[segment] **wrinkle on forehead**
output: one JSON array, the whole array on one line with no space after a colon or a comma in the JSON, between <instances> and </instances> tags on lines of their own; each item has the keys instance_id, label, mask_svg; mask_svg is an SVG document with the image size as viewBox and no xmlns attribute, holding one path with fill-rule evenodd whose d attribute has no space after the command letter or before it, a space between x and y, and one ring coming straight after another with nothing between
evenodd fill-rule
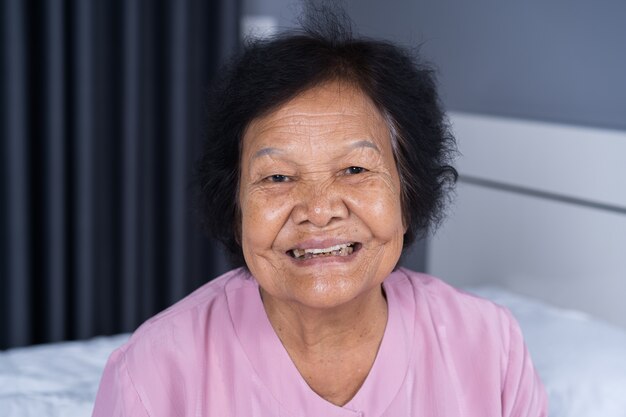
<instances>
[{"instance_id":1,"label":"wrinkle on forehead","mask_svg":"<svg viewBox=\"0 0 626 417\"><path fill-rule=\"evenodd\" d=\"M373 114L382 119L384 118L380 111L370 98L359 88L349 83L338 81L330 81L304 91L267 113L251 121L248 127L254 126L262 131L264 124L268 123L272 124L279 123L282 118L292 118L291 122L295 122L296 126L300 122L315 122L314 119L320 118L353 116L360 119L364 114L371 118ZM338 102L344 104L340 111L330 108L335 107ZM326 100L328 111L320 107ZM327 99L332 95L332 101Z\"/></svg>"},{"instance_id":2,"label":"wrinkle on forehead","mask_svg":"<svg viewBox=\"0 0 626 417\"><path fill-rule=\"evenodd\" d=\"M306 112L300 112L296 115L287 112L280 108L276 112L262 118L253 120L246 131L246 134L253 131L255 135L262 135L269 131L273 134L289 134L298 132L313 134L327 134L333 132L349 131L352 128L362 128L364 119L370 120L374 117L380 118L381 122L385 123L384 118L375 110L376 113L368 111L334 112L320 113L313 110Z\"/></svg>"},{"instance_id":3,"label":"wrinkle on forehead","mask_svg":"<svg viewBox=\"0 0 626 417\"><path fill-rule=\"evenodd\" d=\"M307 150L310 156L319 152L331 159L359 150L371 149L385 158L391 158L395 168L395 160L393 154L391 133L385 116L363 91L353 86L335 83L328 83L306 91L268 113L251 121L244 133L242 147L242 162L247 165L263 157L280 158L298 155L302 157L301 150ZM308 155L303 162L311 160Z\"/></svg>"}]
</instances>

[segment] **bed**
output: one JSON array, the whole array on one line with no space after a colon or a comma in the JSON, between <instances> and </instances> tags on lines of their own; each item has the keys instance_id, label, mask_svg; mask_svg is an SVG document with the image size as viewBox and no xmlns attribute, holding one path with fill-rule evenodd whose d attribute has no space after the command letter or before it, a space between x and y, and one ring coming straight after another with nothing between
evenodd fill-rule
<instances>
[{"instance_id":1,"label":"bed","mask_svg":"<svg viewBox=\"0 0 626 417\"><path fill-rule=\"evenodd\" d=\"M120 345L127 339L129 335L119 335L108 337L101 337L85 341L66 342L11 349L0 352L0 417L27 417L31 416L46 417L67 417L90 416L100 377L107 359L113 349Z\"/></svg>"},{"instance_id":2,"label":"bed","mask_svg":"<svg viewBox=\"0 0 626 417\"><path fill-rule=\"evenodd\" d=\"M466 288L471 292L494 301L509 308L519 321L535 364L543 380L549 395L551 417L626 417L626 331L591 317L585 313L553 307L543 302L496 287L485 286ZM101 337L86 341L60 343L12 349L0 353L0 417L85 417L90 416L100 376L107 358L111 351L127 339L128 334L109 337Z\"/></svg>"},{"instance_id":3,"label":"bed","mask_svg":"<svg viewBox=\"0 0 626 417\"><path fill-rule=\"evenodd\" d=\"M458 113L452 113L451 118L463 157L459 161L460 180L456 200L449 218L435 238L428 243L427 271L455 285L509 308L520 323L535 365L548 391L551 417L626 417L626 252L626 133ZM0 352L0 417L89 416L102 370L109 353L128 338L128 334L82 341L20 348ZM412 267L410 255L404 265Z\"/></svg>"}]
</instances>

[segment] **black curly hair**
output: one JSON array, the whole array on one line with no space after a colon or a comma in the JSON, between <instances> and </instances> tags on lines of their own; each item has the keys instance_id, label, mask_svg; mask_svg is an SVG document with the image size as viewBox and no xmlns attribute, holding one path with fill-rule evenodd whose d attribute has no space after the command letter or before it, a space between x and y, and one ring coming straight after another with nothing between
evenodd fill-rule
<instances>
[{"instance_id":1,"label":"black curly hair","mask_svg":"<svg viewBox=\"0 0 626 417\"><path fill-rule=\"evenodd\" d=\"M238 205L241 141L245 130L252 120L268 113L304 91L330 81L346 82L359 88L374 102L389 126L393 152L400 176L402 211L407 230L404 236L404 249L438 225L443 218L448 195L457 179L457 172L451 165L456 153L456 145L438 97L434 72L429 66L421 62L416 54L389 42L354 36L346 13L325 9L308 8L301 29L289 31L267 39L249 41L239 53L221 70L210 91L208 102L207 134L202 154L197 164L198 208L201 222L210 236L221 241L232 255L232 262L239 267L245 264L239 238L241 221Z\"/></svg>"}]
</instances>

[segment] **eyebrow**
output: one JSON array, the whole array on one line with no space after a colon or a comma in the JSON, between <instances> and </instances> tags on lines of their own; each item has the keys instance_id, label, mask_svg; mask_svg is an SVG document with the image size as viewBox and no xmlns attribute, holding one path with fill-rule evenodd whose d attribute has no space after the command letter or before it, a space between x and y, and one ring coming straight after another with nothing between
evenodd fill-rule
<instances>
[{"instance_id":1,"label":"eyebrow","mask_svg":"<svg viewBox=\"0 0 626 417\"><path fill-rule=\"evenodd\" d=\"M263 148L258 151L253 155L253 159L255 159L262 156L275 154L277 153L281 153L282 151L277 148L271 147L265 147L267 148Z\"/></svg>"},{"instance_id":2,"label":"eyebrow","mask_svg":"<svg viewBox=\"0 0 626 417\"><path fill-rule=\"evenodd\" d=\"M371 148L380 153L380 151L378 147L372 142L368 140L361 140L351 144L349 147L352 149L363 147L366 147Z\"/></svg>"},{"instance_id":3,"label":"eyebrow","mask_svg":"<svg viewBox=\"0 0 626 417\"><path fill-rule=\"evenodd\" d=\"M278 154L284 152L282 150L274 147L266 147L259 150L253 155L253 159L268 155ZM379 148L372 142L368 140L360 140L353 143L348 146L350 149L354 149L364 147L371 148L380 153Z\"/></svg>"}]
</instances>

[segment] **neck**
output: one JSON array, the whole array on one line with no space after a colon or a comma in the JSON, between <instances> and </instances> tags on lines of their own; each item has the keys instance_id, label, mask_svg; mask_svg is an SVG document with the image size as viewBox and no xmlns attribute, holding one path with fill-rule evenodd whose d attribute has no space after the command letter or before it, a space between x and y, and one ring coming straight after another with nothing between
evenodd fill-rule
<instances>
[{"instance_id":1,"label":"neck","mask_svg":"<svg viewBox=\"0 0 626 417\"><path fill-rule=\"evenodd\" d=\"M314 308L273 299L269 294L261 292L266 312L273 327L299 372L311 389L324 399L338 406L343 406L354 396L365 380L374 362L383 336L387 321L387 304L380 285L368 293L343 305L330 308Z\"/></svg>"},{"instance_id":2,"label":"neck","mask_svg":"<svg viewBox=\"0 0 626 417\"><path fill-rule=\"evenodd\" d=\"M263 303L270 322L283 344L290 354L296 352L300 355L311 355L322 354L329 351L349 351L351 347L362 347L364 343L378 346L383 336L387 320L387 304L381 285L359 298L341 305L330 308L314 308L275 299L261 289Z\"/></svg>"}]
</instances>

